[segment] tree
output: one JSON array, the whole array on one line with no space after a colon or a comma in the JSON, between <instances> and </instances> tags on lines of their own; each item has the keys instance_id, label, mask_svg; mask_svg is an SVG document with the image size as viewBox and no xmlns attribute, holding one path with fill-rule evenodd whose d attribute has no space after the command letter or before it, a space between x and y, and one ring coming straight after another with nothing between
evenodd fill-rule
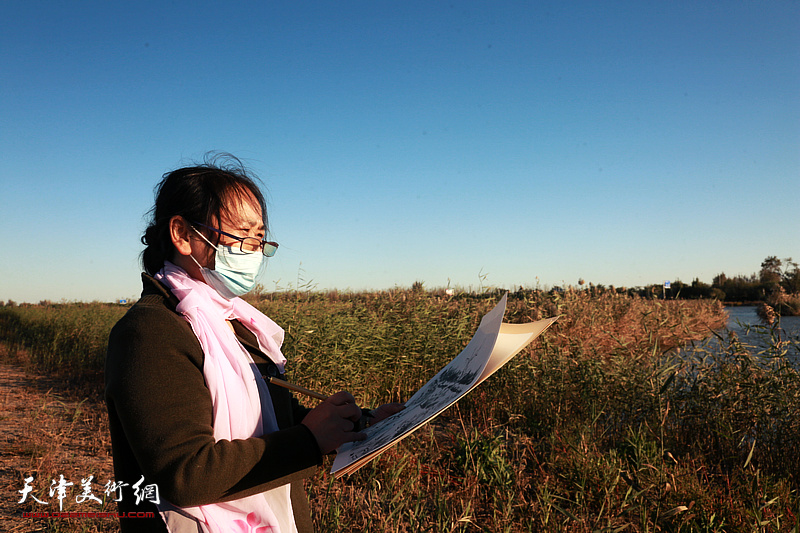
<instances>
[{"instance_id":1,"label":"tree","mask_svg":"<svg viewBox=\"0 0 800 533\"><path fill-rule=\"evenodd\" d=\"M787 293L793 294L800 293L800 268L797 262L792 261L792 258L786 258L784 261L785 268L781 274L782 284Z\"/></svg>"},{"instance_id":2,"label":"tree","mask_svg":"<svg viewBox=\"0 0 800 533\"><path fill-rule=\"evenodd\" d=\"M781 268L782 264L781 260L776 257L778 256L769 256L762 262L759 277L760 281L767 284L778 283L781 281Z\"/></svg>"}]
</instances>

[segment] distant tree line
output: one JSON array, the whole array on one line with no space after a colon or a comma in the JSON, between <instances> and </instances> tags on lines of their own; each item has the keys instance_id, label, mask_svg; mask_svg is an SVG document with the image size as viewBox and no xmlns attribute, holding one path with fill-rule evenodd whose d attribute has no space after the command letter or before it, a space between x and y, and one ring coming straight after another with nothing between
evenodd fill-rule
<instances>
[{"instance_id":1,"label":"distant tree line","mask_svg":"<svg viewBox=\"0 0 800 533\"><path fill-rule=\"evenodd\" d=\"M759 272L748 276L740 275L729 277L723 272L714 277L711 284L705 283L696 278L689 284L679 281L671 282L671 297L692 299L697 298L712 298L728 302L738 302L742 303L767 301L771 297L781 293L791 295L800 293L800 270L798 263L789 258L782 260L775 256L770 256L763 261Z\"/></svg>"},{"instance_id":2,"label":"distant tree line","mask_svg":"<svg viewBox=\"0 0 800 533\"><path fill-rule=\"evenodd\" d=\"M728 303L735 303L760 305L760 314L767 316L772 314L783 315L800 315L800 266L790 258L780 259L776 256L769 256L762 262L760 271L749 276L741 275L729 277L723 272L714 277L711 284L705 283L696 278L689 284L679 281L672 282L669 291L665 290L662 285L650 285L639 292L641 296L689 299L699 299L712 298Z\"/></svg>"}]
</instances>

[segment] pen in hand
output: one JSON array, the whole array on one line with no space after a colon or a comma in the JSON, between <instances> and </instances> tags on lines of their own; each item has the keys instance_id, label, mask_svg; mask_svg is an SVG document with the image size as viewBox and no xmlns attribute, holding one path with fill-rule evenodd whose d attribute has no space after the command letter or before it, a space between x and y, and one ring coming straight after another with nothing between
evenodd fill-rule
<instances>
[{"instance_id":1,"label":"pen in hand","mask_svg":"<svg viewBox=\"0 0 800 533\"><path fill-rule=\"evenodd\" d=\"M273 377L269 377L268 379L270 383L290 390L296 392L321 400L327 400L328 396L305 388L301 386L290 383L284 380Z\"/></svg>"},{"instance_id":2,"label":"pen in hand","mask_svg":"<svg viewBox=\"0 0 800 533\"><path fill-rule=\"evenodd\" d=\"M329 397L325 395L275 377L269 377L268 381L273 384L287 389L302 394L321 400L325 400ZM370 412L364 412L361 419L355 426L354 431L361 431L370 425L370 419L374 418L374 415Z\"/></svg>"}]
</instances>

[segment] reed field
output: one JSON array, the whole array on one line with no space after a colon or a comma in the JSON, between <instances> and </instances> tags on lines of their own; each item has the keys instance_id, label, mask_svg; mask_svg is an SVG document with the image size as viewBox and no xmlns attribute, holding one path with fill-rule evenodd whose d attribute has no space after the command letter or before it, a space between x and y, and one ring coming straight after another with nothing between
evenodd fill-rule
<instances>
[{"instance_id":1,"label":"reed field","mask_svg":"<svg viewBox=\"0 0 800 533\"><path fill-rule=\"evenodd\" d=\"M779 322L758 328L768 342L761 348L750 347L722 328L726 317L721 303L711 300L652 300L597 288L579 291L510 293L505 321L519 323L557 315L562 317L528 348L454 406L353 475L335 480L329 473L332 458L306 483L318 532L362 531L385 532L635 532L668 531L703 532L800 531L800 340L780 334ZM250 300L287 330L284 346L290 381L327 393L348 389L365 406L406 399L465 347L481 319L499 300L501 293L445 295L443 291L395 290L372 293L296 292L258 294ZM104 449L109 467L108 436L103 424L102 369L107 333L127 307L103 304L52 305L0 307L0 333L6 361L64 384L58 393L79 402ZM45 457L53 453L45 439L30 431L25 462L1 497L18 500L23 477L57 478L66 466ZM69 519L31 520L28 531L115 531L114 521ZM14 506L20 525L23 510L37 510L35 502Z\"/></svg>"}]
</instances>

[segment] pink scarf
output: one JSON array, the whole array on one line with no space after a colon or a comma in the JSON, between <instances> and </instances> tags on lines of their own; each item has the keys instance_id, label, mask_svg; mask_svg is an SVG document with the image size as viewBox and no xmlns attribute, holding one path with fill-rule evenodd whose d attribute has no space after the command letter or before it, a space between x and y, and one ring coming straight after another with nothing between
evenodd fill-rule
<instances>
[{"instance_id":1,"label":"pink scarf","mask_svg":"<svg viewBox=\"0 0 800 533\"><path fill-rule=\"evenodd\" d=\"M260 349L283 371L286 360L280 350L285 332L273 321L240 298L228 300L219 295L212 287L191 277L182 269L166 261L164 267L154 277L165 284L179 300L177 311L183 315L190 324L202 347L204 354L203 374L213 403L213 430L215 441L241 439L259 436L279 430L277 424L268 389L249 354L236 337L227 320L237 319L256 335ZM228 502L180 509L181 514L188 514L200 522L203 530L210 533L236 531L265 533L279 531L279 521L264 496L259 494ZM162 516L169 527L167 516L162 512ZM275 509L280 513L286 513L287 509ZM288 490L288 485L277 490Z\"/></svg>"}]
</instances>

